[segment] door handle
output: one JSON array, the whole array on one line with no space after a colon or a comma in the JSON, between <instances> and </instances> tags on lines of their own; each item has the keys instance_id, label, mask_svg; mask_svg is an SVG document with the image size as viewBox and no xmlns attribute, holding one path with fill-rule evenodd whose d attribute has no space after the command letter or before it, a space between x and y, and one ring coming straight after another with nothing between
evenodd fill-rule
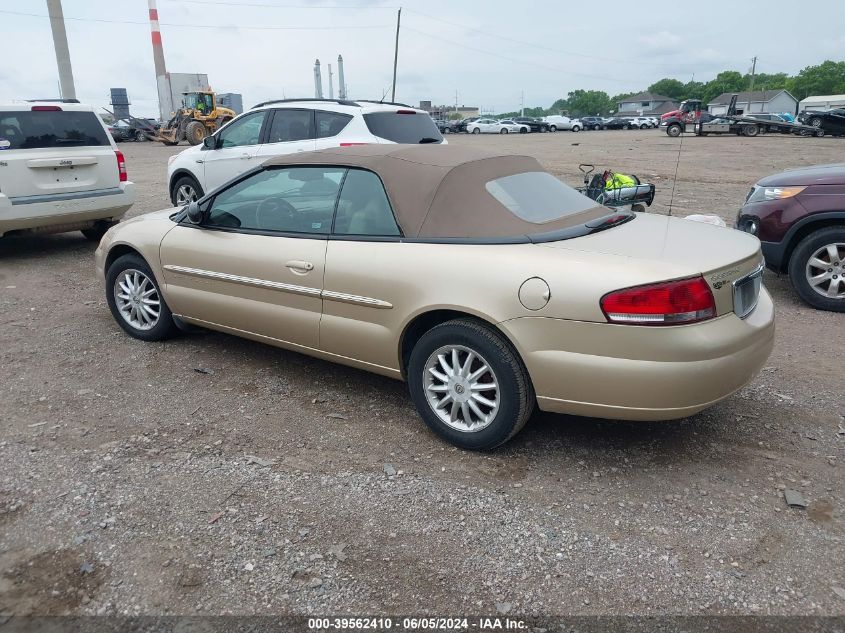
<instances>
[{"instance_id":1,"label":"door handle","mask_svg":"<svg viewBox=\"0 0 845 633\"><path fill-rule=\"evenodd\" d=\"M286 267L290 269L295 272L302 274L309 272L314 269L313 263L300 260L291 260L286 263Z\"/></svg>"}]
</instances>

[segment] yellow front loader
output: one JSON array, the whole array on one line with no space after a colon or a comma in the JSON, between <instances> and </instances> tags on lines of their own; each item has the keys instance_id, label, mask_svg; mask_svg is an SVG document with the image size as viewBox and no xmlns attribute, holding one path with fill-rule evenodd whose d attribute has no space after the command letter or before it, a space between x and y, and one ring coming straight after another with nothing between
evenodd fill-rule
<instances>
[{"instance_id":1,"label":"yellow front loader","mask_svg":"<svg viewBox=\"0 0 845 633\"><path fill-rule=\"evenodd\" d=\"M236 114L233 110L218 105L215 92L210 91L184 92L183 105L167 123L160 128L152 140L160 141L166 145L178 145L180 141L187 140L189 144L194 145L202 143L205 137L212 134L223 125L234 118Z\"/></svg>"}]
</instances>

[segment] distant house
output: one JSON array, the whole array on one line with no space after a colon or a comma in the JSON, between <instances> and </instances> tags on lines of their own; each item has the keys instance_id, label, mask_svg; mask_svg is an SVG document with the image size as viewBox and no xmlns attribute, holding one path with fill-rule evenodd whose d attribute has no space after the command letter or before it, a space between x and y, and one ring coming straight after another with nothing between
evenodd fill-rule
<instances>
[{"instance_id":1,"label":"distant house","mask_svg":"<svg viewBox=\"0 0 845 633\"><path fill-rule=\"evenodd\" d=\"M617 103L617 114L621 116L658 116L678 108L679 103L671 98L653 93L648 92L644 92L625 98L624 100Z\"/></svg>"},{"instance_id":2,"label":"distant house","mask_svg":"<svg viewBox=\"0 0 845 633\"><path fill-rule=\"evenodd\" d=\"M769 113L776 113L787 112L795 115L797 110L798 100L785 89L748 92L732 93L728 92L721 94L708 104L708 110L711 115L717 116L726 114L733 94L737 94L736 114Z\"/></svg>"}]
</instances>

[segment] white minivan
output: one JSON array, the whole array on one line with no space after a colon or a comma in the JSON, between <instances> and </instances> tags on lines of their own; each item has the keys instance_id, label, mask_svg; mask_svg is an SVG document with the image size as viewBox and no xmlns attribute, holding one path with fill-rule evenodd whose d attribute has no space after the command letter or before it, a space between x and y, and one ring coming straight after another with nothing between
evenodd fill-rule
<instances>
[{"instance_id":1,"label":"white minivan","mask_svg":"<svg viewBox=\"0 0 845 633\"><path fill-rule=\"evenodd\" d=\"M553 132L559 130L570 130L574 132L579 131L584 127L578 119L570 119L569 117L556 115L551 115L549 116L543 117L543 121L549 124L549 131Z\"/></svg>"},{"instance_id":2,"label":"white minivan","mask_svg":"<svg viewBox=\"0 0 845 633\"><path fill-rule=\"evenodd\" d=\"M97 240L132 206L135 199L135 185L128 181L125 161L104 124L92 107L75 102L53 101L0 104L0 235L23 232L52 233L80 230L88 239Z\"/></svg>"}]
</instances>

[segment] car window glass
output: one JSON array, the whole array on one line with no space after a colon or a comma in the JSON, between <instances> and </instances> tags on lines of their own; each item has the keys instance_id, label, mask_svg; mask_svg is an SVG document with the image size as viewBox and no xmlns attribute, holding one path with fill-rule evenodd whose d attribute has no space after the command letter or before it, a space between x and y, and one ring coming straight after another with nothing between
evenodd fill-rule
<instances>
[{"instance_id":1,"label":"car window glass","mask_svg":"<svg viewBox=\"0 0 845 633\"><path fill-rule=\"evenodd\" d=\"M219 134L220 138L218 146L224 148L253 145L257 145L260 140L260 133L267 111L260 111L247 115L235 120L223 129Z\"/></svg>"},{"instance_id":2,"label":"car window glass","mask_svg":"<svg viewBox=\"0 0 845 633\"><path fill-rule=\"evenodd\" d=\"M66 111L47 110L43 111L0 112L0 140L5 141L0 149L25 149L92 146L106 146L110 145L107 133L95 113L83 111Z\"/></svg>"},{"instance_id":3,"label":"car window glass","mask_svg":"<svg viewBox=\"0 0 845 633\"><path fill-rule=\"evenodd\" d=\"M334 234L381 236L399 236L400 232L382 184L379 178L372 172L355 169L348 171L338 203L337 214L334 227Z\"/></svg>"},{"instance_id":4,"label":"car window glass","mask_svg":"<svg viewBox=\"0 0 845 633\"><path fill-rule=\"evenodd\" d=\"M274 143L307 140L313 138L312 127L312 111L308 110L280 109L275 111L270 130L267 143Z\"/></svg>"},{"instance_id":5,"label":"car window glass","mask_svg":"<svg viewBox=\"0 0 845 633\"><path fill-rule=\"evenodd\" d=\"M342 131L353 117L351 115L329 112L322 112L318 111L316 114L316 122L317 138L325 138L335 136Z\"/></svg>"},{"instance_id":6,"label":"car window glass","mask_svg":"<svg viewBox=\"0 0 845 633\"><path fill-rule=\"evenodd\" d=\"M296 167L292 168L263 170L235 184L216 195L211 204L204 226L221 228L313 234L327 234L330 230L340 183L345 170L341 168L325 167Z\"/></svg>"},{"instance_id":7,"label":"car window glass","mask_svg":"<svg viewBox=\"0 0 845 633\"><path fill-rule=\"evenodd\" d=\"M548 172L526 172L488 181L485 186L488 192L500 203L521 219L535 223L543 223L552 221L596 207L598 203L565 184Z\"/></svg>"}]
</instances>

